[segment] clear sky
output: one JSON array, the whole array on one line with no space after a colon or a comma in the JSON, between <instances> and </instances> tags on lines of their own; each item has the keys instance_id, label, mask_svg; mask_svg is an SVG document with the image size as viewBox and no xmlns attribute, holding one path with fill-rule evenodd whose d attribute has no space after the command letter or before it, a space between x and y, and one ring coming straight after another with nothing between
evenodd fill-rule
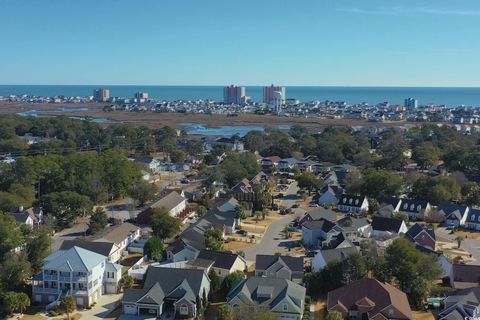
<instances>
[{"instance_id":1,"label":"clear sky","mask_svg":"<svg viewBox=\"0 0 480 320\"><path fill-rule=\"evenodd\" d=\"M480 0L208 0L0 0L0 84L103 84L220 85L232 83L247 85L279 84L286 85L433 86L480 86Z\"/></svg>"}]
</instances>

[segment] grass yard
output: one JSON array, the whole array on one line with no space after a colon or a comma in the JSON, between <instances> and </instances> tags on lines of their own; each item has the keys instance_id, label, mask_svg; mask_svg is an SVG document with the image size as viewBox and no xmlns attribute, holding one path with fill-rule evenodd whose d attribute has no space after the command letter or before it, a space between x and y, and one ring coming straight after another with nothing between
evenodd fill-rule
<instances>
[{"instance_id":1,"label":"grass yard","mask_svg":"<svg viewBox=\"0 0 480 320\"><path fill-rule=\"evenodd\" d=\"M435 320L435 318L433 314L429 311L412 311L413 317L414 320Z\"/></svg>"},{"instance_id":2,"label":"grass yard","mask_svg":"<svg viewBox=\"0 0 480 320\"><path fill-rule=\"evenodd\" d=\"M471 231L459 230L461 231L455 231L454 234L456 237L460 237L472 239L477 239L480 237L480 233L479 232L475 232Z\"/></svg>"}]
</instances>

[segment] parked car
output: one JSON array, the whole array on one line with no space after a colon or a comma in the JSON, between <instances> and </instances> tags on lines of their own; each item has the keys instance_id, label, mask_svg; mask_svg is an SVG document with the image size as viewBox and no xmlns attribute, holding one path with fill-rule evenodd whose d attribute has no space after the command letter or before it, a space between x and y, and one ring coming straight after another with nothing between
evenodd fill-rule
<instances>
[{"instance_id":1,"label":"parked car","mask_svg":"<svg viewBox=\"0 0 480 320\"><path fill-rule=\"evenodd\" d=\"M238 230L237 232L238 234L246 236L248 233L246 230Z\"/></svg>"},{"instance_id":2,"label":"parked car","mask_svg":"<svg viewBox=\"0 0 480 320\"><path fill-rule=\"evenodd\" d=\"M293 204L291 208L299 208L299 205L297 204Z\"/></svg>"},{"instance_id":3,"label":"parked car","mask_svg":"<svg viewBox=\"0 0 480 320\"><path fill-rule=\"evenodd\" d=\"M279 209L278 205L273 205L271 208L272 211L278 211Z\"/></svg>"},{"instance_id":4,"label":"parked car","mask_svg":"<svg viewBox=\"0 0 480 320\"><path fill-rule=\"evenodd\" d=\"M311 203L310 202L309 207L318 207L320 206L316 203Z\"/></svg>"}]
</instances>

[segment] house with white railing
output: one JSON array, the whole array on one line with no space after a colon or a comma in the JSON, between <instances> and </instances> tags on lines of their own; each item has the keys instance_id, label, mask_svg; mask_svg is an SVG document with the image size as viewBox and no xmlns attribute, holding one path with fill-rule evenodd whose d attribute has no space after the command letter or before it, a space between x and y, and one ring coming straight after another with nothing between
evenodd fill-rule
<instances>
[{"instance_id":1,"label":"house with white railing","mask_svg":"<svg viewBox=\"0 0 480 320\"><path fill-rule=\"evenodd\" d=\"M75 246L67 250L59 250L47 257L44 261L44 265L41 273L34 276L32 280L32 301L52 307L57 303L62 296L67 295L73 296L78 306L89 306L96 302L102 295L117 293L119 288L118 284L122 274L122 266L109 262L106 256Z\"/></svg>"}]
</instances>

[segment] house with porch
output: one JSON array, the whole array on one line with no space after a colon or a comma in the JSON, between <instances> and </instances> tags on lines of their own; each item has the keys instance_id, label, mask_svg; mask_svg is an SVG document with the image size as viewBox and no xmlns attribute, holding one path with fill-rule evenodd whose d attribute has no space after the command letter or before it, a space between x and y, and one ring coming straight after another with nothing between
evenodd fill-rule
<instances>
[{"instance_id":1,"label":"house with porch","mask_svg":"<svg viewBox=\"0 0 480 320\"><path fill-rule=\"evenodd\" d=\"M204 270L198 269L167 268L165 267L149 267L146 273L144 283L142 289L129 289L125 290L122 300L122 309L124 314L139 316L145 315L157 317L164 316L171 319L186 318L195 318L200 307L196 304L202 299L209 296L210 290L210 280Z\"/></svg>"},{"instance_id":2,"label":"house with porch","mask_svg":"<svg viewBox=\"0 0 480 320\"><path fill-rule=\"evenodd\" d=\"M36 303L45 304L54 306L63 295L70 295L74 297L77 305L86 307L90 306L98 300L103 294L109 294L118 293L118 284L122 275L122 266L108 261L106 256L75 246L67 250L59 250L45 258L41 273L33 277L32 282L32 301Z\"/></svg>"}]
</instances>

